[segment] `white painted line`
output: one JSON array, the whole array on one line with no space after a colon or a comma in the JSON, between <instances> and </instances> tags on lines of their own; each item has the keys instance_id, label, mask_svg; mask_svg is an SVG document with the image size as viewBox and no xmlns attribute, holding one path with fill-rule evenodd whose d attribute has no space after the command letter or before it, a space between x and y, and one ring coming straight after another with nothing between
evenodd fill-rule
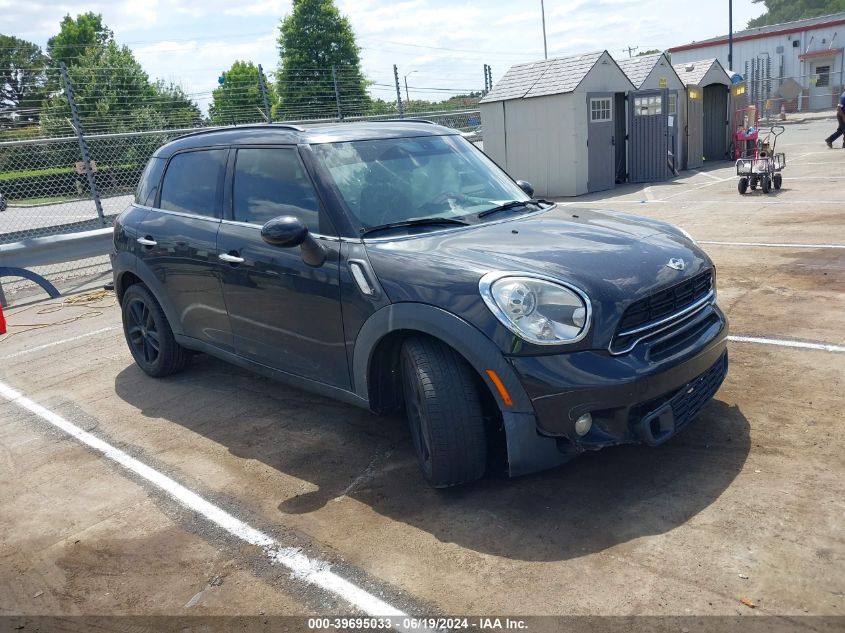
<instances>
[{"instance_id":1,"label":"white painted line","mask_svg":"<svg viewBox=\"0 0 845 633\"><path fill-rule=\"evenodd\" d=\"M746 343L750 343L795 348L818 350L845 353L845 346L821 343L815 343L755 337L739 336L731 335L727 337L729 341Z\"/></svg>"},{"instance_id":2,"label":"white painted line","mask_svg":"<svg viewBox=\"0 0 845 633\"><path fill-rule=\"evenodd\" d=\"M721 179L706 172L695 169L690 169L695 173L700 174L708 178L710 178L717 181L721 180Z\"/></svg>"},{"instance_id":3,"label":"white painted line","mask_svg":"<svg viewBox=\"0 0 845 633\"><path fill-rule=\"evenodd\" d=\"M35 415L152 484L190 510L201 515L233 536L249 544L261 547L271 564L280 564L289 569L295 579L320 588L338 597L371 616L391 616L399 618L407 617L405 613L331 571L329 563L308 557L297 548L283 545L271 537L243 522L170 478L75 425L57 414L38 404L4 383L0 381L0 396ZM393 626L399 630L405 630L400 626Z\"/></svg>"},{"instance_id":4,"label":"white painted line","mask_svg":"<svg viewBox=\"0 0 845 633\"><path fill-rule=\"evenodd\" d=\"M696 240L698 244L714 245L757 247L788 248L807 248L818 249L822 248L835 249L845 249L845 244L815 244L793 243L772 243L750 242L707 241L701 240Z\"/></svg>"},{"instance_id":5,"label":"white painted line","mask_svg":"<svg viewBox=\"0 0 845 633\"><path fill-rule=\"evenodd\" d=\"M737 194L733 197L720 200L673 200L671 204L715 204L734 207L743 205L752 206L756 204L767 205L780 205L793 204L816 205L844 205L842 200L796 200L790 199L778 200L764 199L761 193L759 197L751 194L741 197ZM586 200L580 203L584 205L593 204L605 204L608 208L615 204L619 203L642 204L669 204L668 199L660 200L637 200L608 199L604 200Z\"/></svg>"},{"instance_id":6,"label":"white painted line","mask_svg":"<svg viewBox=\"0 0 845 633\"><path fill-rule=\"evenodd\" d=\"M61 345L106 332L121 329L121 326L111 326L77 336L52 342L42 345L27 349L1 357L0 360L8 360L32 353L55 346Z\"/></svg>"},{"instance_id":7,"label":"white painted line","mask_svg":"<svg viewBox=\"0 0 845 633\"><path fill-rule=\"evenodd\" d=\"M796 176L794 177L785 177L782 179L791 181L798 180L834 180L845 179L845 176L815 176L817 177L809 176Z\"/></svg>"}]
</instances>

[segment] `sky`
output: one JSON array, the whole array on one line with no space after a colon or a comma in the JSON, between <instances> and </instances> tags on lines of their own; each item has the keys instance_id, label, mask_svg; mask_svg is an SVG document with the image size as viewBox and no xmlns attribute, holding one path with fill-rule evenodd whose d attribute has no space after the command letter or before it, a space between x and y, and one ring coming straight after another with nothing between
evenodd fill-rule
<instances>
[{"instance_id":1,"label":"sky","mask_svg":"<svg viewBox=\"0 0 845 633\"><path fill-rule=\"evenodd\" d=\"M398 64L401 83L406 77L412 97L431 99L484 88L483 64L490 64L495 82L513 64L543 59L543 41L539 0L335 0L342 13L350 19L361 50L362 65L366 76L377 84L393 84L393 65ZM239 58L263 64L265 72L272 72L278 64L277 38L279 21L292 10L290 0L29 0L0 0L0 32L46 45L47 38L56 33L62 16L90 11L101 13L119 43L129 45L149 75L179 84L204 107L220 73ZM606 49L615 57L628 57L628 46L641 50L661 49L728 33L728 0L544 0L549 57ZM747 0L733 0L735 30L741 30L749 20L763 13L763 6ZM395 99L395 89L376 85L370 93L386 100Z\"/></svg>"}]
</instances>

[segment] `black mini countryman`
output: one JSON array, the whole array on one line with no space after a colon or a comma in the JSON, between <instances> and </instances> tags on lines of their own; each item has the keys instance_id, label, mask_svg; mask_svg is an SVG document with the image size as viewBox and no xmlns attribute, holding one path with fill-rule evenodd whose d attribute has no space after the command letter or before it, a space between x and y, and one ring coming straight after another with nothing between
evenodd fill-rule
<instances>
[{"instance_id":1,"label":"black mini countryman","mask_svg":"<svg viewBox=\"0 0 845 633\"><path fill-rule=\"evenodd\" d=\"M584 451L632 442L659 445L688 424L715 393L727 374L727 320L716 304L715 268L709 258L684 231L652 219L582 210L534 199L530 184L513 180L457 132L418 120L302 127L275 124L205 131L180 138L160 148L147 164L134 201L115 222L113 267L126 338L134 359L147 374L160 378L185 368L193 353L201 352L378 413L405 411L423 475L435 486L449 486L481 478L499 447L513 476L557 465Z\"/></svg>"}]
</instances>

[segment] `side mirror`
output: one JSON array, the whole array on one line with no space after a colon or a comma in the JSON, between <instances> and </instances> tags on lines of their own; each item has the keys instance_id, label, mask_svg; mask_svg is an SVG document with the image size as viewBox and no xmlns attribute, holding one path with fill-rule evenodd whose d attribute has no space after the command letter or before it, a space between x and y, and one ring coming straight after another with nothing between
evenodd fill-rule
<instances>
[{"instance_id":1,"label":"side mirror","mask_svg":"<svg viewBox=\"0 0 845 633\"><path fill-rule=\"evenodd\" d=\"M534 194L534 188L532 184L526 181L522 180L517 180L516 183L526 194L533 198Z\"/></svg>"},{"instance_id":2,"label":"side mirror","mask_svg":"<svg viewBox=\"0 0 845 633\"><path fill-rule=\"evenodd\" d=\"M318 267L325 263L326 253L324 247L311 236L307 227L300 219L292 216L282 216L272 219L263 225L261 232L262 239L270 245L288 248L297 246L301 247L303 261L309 266Z\"/></svg>"}]
</instances>

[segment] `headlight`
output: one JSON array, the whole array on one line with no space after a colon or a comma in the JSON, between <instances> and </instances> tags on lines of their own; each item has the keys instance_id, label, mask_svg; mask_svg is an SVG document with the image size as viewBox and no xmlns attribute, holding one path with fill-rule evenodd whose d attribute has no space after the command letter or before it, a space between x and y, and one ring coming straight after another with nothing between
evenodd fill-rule
<instances>
[{"instance_id":1,"label":"headlight","mask_svg":"<svg viewBox=\"0 0 845 633\"><path fill-rule=\"evenodd\" d=\"M591 306L588 297L579 289L551 278L526 273L498 271L486 274L479 282L481 296L494 315L511 331L528 342L543 345L571 343L581 340L587 333L591 319Z\"/></svg>"}]
</instances>

